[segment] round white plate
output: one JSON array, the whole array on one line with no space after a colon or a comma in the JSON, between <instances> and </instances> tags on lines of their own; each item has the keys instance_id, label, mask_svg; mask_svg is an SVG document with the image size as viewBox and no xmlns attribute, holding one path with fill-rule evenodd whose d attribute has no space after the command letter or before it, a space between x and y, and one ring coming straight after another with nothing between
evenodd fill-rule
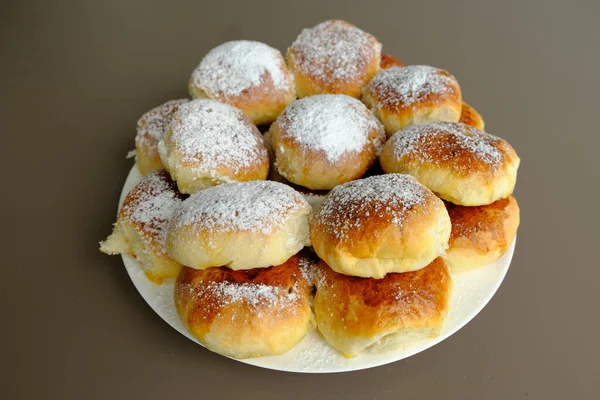
<instances>
[{"instance_id":1,"label":"round white plate","mask_svg":"<svg viewBox=\"0 0 600 400\"><path fill-rule=\"evenodd\" d=\"M505 254L497 261L487 266L475 270L453 275L453 291L449 313L439 336L435 338L422 341L399 350L383 354L378 354L366 352L353 359L347 359L327 344L319 334L313 330L294 348L284 355L243 360L237 360L244 363L270 369L294 372L321 373L351 371L379 366L406 358L429 348L455 333L479 313L497 291L507 272L513 255L516 238ZM173 295L174 283L168 280L161 285L156 285L146 278L137 261L131 256L123 255L124 264L136 288L145 300L155 312L176 330L196 343L200 344L197 340L190 336L178 317L174 305ZM135 164L129 174L122 191L119 206L121 205L126 194L143 178Z\"/></svg>"}]
</instances>

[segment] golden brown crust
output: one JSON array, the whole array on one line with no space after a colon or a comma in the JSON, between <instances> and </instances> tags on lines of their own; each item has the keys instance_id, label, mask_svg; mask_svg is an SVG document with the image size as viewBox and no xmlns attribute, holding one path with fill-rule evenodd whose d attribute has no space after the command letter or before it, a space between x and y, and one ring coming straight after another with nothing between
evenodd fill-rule
<instances>
[{"instance_id":1,"label":"golden brown crust","mask_svg":"<svg viewBox=\"0 0 600 400\"><path fill-rule=\"evenodd\" d=\"M261 86L257 86L246 89L237 96L227 95L220 93L208 93L198 88L190 80L189 89L192 98L208 98L219 101L233 106L243 111L255 125L263 125L268 124L275 120L280 113L295 99L295 91L291 90L284 92L274 90L272 80L268 79Z\"/></svg>"},{"instance_id":2,"label":"golden brown crust","mask_svg":"<svg viewBox=\"0 0 600 400\"><path fill-rule=\"evenodd\" d=\"M269 171L269 156L260 132L244 113L232 106L209 99L196 99L183 106L175 113L163 139L159 144L161 159L166 169L177 183L179 189L182 193L191 194L199 190L229 182L239 182L266 179Z\"/></svg>"},{"instance_id":3,"label":"golden brown crust","mask_svg":"<svg viewBox=\"0 0 600 400\"><path fill-rule=\"evenodd\" d=\"M509 143L502 139L461 123L436 123L412 126L399 132L386 142L380 157L381 166L386 173L406 173L414 176L422 183L445 200L461 205L472 206L489 204L511 194L516 180L516 174L520 160L515 151Z\"/></svg>"},{"instance_id":4,"label":"golden brown crust","mask_svg":"<svg viewBox=\"0 0 600 400\"><path fill-rule=\"evenodd\" d=\"M443 125L437 126L430 125L431 133L416 138L412 145L415 151L409 151L403 154L402 162L407 164L421 162L426 158L426 162L450 169L455 173L461 175L484 175L486 179L491 179L498 166L479 154L476 149L460 145L460 137ZM503 154L505 159L510 160L510 145L505 141L497 137L486 135L481 132L466 129L463 131L475 139L487 144ZM402 140L401 133L397 139Z\"/></svg>"},{"instance_id":5,"label":"golden brown crust","mask_svg":"<svg viewBox=\"0 0 600 400\"><path fill-rule=\"evenodd\" d=\"M380 66L382 70L387 69L393 67L403 67L404 65L400 60L391 55L382 52L381 57Z\"/></svg>"},{"instance_id":6,"label":"golden brown crust","mask_svg":"<svg viewBox=\"0 0 600 400\"><path fill-rule=\"evenodd\" d=\"M452 224L452 230L446 257L453 272L470 269L484 265L494 260L503 254L511 243L516 235L520 220L518 203L512 195L507 198L499 200L489 205L470 207L460 206L445 202Z\"/></svg>"},{"instance_id":7,"label":"golden brown crust","mask_svg":"<svg viewBox=\"0 0 600 400\"><path fill-rule=\"evenodd\" d=\"M381 278L390 272L404 272L422 268L445 251L450 233L450 221L442 201L426 188L410 176L397 174L387 174L354 181L334 188L326 197L311 223L311 242L316 253L336 271L350 275L366 277Z\"/></svg>"},{"instance_id":8,"label":"golden brown crust","mask_svg":"<svg viewBox=\"0 0 600 400\"><path fill-rule=\"evenodd\" d=\"M204 325L210 325L216 316L220 315L223 309L227 305L223 303L223 293L219 289L219 284L226 283L235 286L241 286L250 284L257 285L265 285L280 289L283 296L295 291L306 294L309 288L309 283L303 278L299 268L299 256L293 256L283 265L266 268L257 268L245 270L232 270L226 267L218 267L199 270L187 267L183 268L178 278L175 295L177 309L182 310L187 307L189 303L193 303L194 310L188 313L188 324L193 326ZM260 307L271 308L266 298L260 298L257 304L252 304L244 298L242 308ZM298 297L297 301L301 304L302 298Z\"/></svg>"},{"instance_id":9,"label":"golden brown crust","mask_svg":"<svg viewBox=\"0 0 600 400\"><path fill-rule=\"evenodd\" d=\"M364 90L376 100L381 108L391 113L403 115L402 114L413 112L414 109L425 108L447 103L453 104L457 102L462 109L462 104L461 89L453 75L444 70L436 69L432 74L448 78L444 82L442 91L426 91L424 88L424 96L415 97L412 91L396 93L386 82L380 82L378 78L374 79ZM407 104L409 97L411 102ZM401 71L403 68L394 70ZM410 66L409 68L420 66ZM407 95L405 99L403 95ZM390 69L390 74L393 74Z\"/></svg>"},{"instance_id":10,"label":"golden brown crust","mask_svg":"<svg viewBox=\"0 0 600 400\"><path fill-rule=\"evenodd\" d=\"M166 192L170 193L179 200L183 200L184 196L177 190L176 184L165 170L161 169L154 172L154 176L160 181L160 185L153 184L154 181L149 179L143 180L128 193L118 214L118 219L124 220L142 233L157 251L165 252L164 245L164 238L159 238L157 233L164 229L165 224L165 220L161 218L139 218L140 208L144 207L146 213L150 212L143 203L147 202L150 197L155 198Z\"/></svg>"},{"instance_id":11,"label":"golden brown crust","mask_svg":"<svg viewBox=\"0 0 600 400\"><path fill-rule=\"evenodd\" d=\"M478 129L483 131L485 126L482 116L470 105L463 101L462 106L461 115L459 121L460 122Z\"/></svg>"},{"instance_id":12,"label":"golden brown crust","mask_svg":"<svg viewBox=\"0 0 600 400\"><path fill-rule=\"evenodd\" d=\"M280 354L288 350L300 341L310 327L310 302L309 298L312 284L302 271L299 256L294 256L282 265L266 268L235 271L222 267L200 270L184 267L178 277L175 286L175 306L181 319L191 334L209 349L232 357L241 358Z\"/></svg>"},{"instance_id":13,"label":"golden brown crust","mask_svg":"<svg viewBox=\"0 0 600 400\"><path fill-rule=\"evenodd\" d=\"M158 106L143 114L137 122L135 142L136 150L136 161L139 169L143 176L150 174L154 170L162 169L163 165L157 148L159 140L164 136L168 125L174 114L182 104L188 103L188 99L177 99L168 101Z\"/></svg>"},{"instance_id":14,"label":"golden brown crust","mask_svg":"<svg viewBox=\"0 0 600 400\"><path fill-rule=\"evenodd\" d=\"M385 335L400 331L428 328L438 331L448 311L452 282L448 269L442 258L438 257L427 266L419 270L411 272L387 274L384 279L368 279L344 275L335 272L321 260L315 272L317 290L314 301L315 315L319 329L333 345L349 356L356 355L349 351L353 339L368 342L369 337L375 341Z\"/></svg>"},{"instance_id":15,"label":"golden brown crust","mask_svg":"<svg viewBox=\"0 0 600 400\"><path fill-rule=\"evenodd\" d=\"M218 46L210 51L203 59L190 78L188 88L192 98L210 98L233 106L243 111L255 125L260 125L272 122L283 109L295 99L295 90L293 78L282 56L279 51L261 42L249 41L231 41ZM259 78L254 75L262 71Z\"/></svg>"},{"instance_id":16,"label":"golden brown crust","mask_svg":"<svg viewBox=\"0 0 600 400\"><path fill-rule=\"evenodd\" d=\"M361 152L357 153L346 153L333 162L329 161L324 152L308 152L298 143L281 132L276 122L272 127L273 136L285 148L286 164L281 161L282 157L277 158L274 166L280 175L287 180L294 180L295 185L304 187L313 191L327 191L341 184L360 178L377 160L377 148L383 141L383 136L378 129L372 129L369 134L370 139ZM293 160L288 160L294 155Z\"/></svg>"},{"instance_id":17,"label":"golden brown crust","mask_svg":"<svg viewBox=\"0 0 600 400\"><path fill-rule=\"evenodd\" d=\"M329 190L338 185L361 177L371 165L375 163L377 155L385 140L385 133L381 124L359 100L342 95L318 95L298 100L288 107L271 126L269 133L271 143L276 160L274 165L278 172L289 181L312 190Z\"/></svg>"},{"instance_id":18,"label":"golden brown crust","mask_svg":"<svg viewBox=\"0 0 600 400\"><path fill-rule=\"evenodd\" d=\"M416 65L411 65L404 67L391 67L378 73L363 89L362 100L384 124L388 138L399 130L412 125L442 121L455 122L459 120L462 107L462 92L457 80L447 71L428 66Z\"/></svg>"},{"instance_id":19,"label":"golden brown crust","mask_svg":"<svg viewBox=\"0 0 600 400\"><path fill-rule=\"evenodd\" d=\"M147 176L131 190L125 198L112 233L106 241L101 243L101 251L110 254L129 254L139 261L147 277L158 285L166 278L175 278L181 267L179 263L167 255L165 243L167 228L173 212L180 204L183 197L178 191L175 184L165 170L156 170Z\"/></svg>"},{"instance_id":20,"label":"golden brown crust","mask_svg":"<svg viewBox=\"0 0 600 400\"><path fill-rule=\"evenodd\" d=\"M361 96L362 87L380 70L381 50L381 45L375 37L362 31L345 21L339 20L330 20L322 23L312 28L304 30L288 50L286 57L289 68L294 73L298 97L300 98L318 94L345 94L357 98Z\"/></svg>"}]
</instances>

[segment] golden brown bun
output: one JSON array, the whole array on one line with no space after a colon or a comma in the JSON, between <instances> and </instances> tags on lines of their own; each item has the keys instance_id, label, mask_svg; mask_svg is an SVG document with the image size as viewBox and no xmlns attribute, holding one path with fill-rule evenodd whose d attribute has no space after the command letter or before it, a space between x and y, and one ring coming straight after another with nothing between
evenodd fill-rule
<instances>
[{"instance_id":1,"label":"golden brown bun","mask_svg":"<svg viewBox=\"0 0 600 400\"><path fill-rule=\"evenodd\" d=\"M311 242L316 253L335 271L349 275L365 277L382 278L388 273L413 271L425 267L434 259L443 254L447 247L451 229L450 219L442 201L415 179L407 175L395 174L387 174L353 181L334 188L326 197L311 223Z\"/></svg>"},{"instance_id":2,"label":"golden brown bun","mask_svg":"<svg viewBox=\"0 0 600 400\"><path fill-rule=\"evenodd\" d=\"M168 173L163 170L157 170L147 176L129 192L124 201L111 235L101 245L100 250L107 254L130 254L139 261L147 277L158 285L166 278L175 278L181 269L180 264L167 255L165 245L166 231L171 218L176 208L180 206L182 199Z\"/></svg>"},{"instance_id":3,"label":"golden brown bun","mask_svg":"<svg viewBox=\"0 0 600 400\"><path fill-rule=\"evenodd\" d=\"M381 55L381 44L371 35L342 20L328 20L312 28L303 30L296 40L287 51L287 62L290 69L295 75L297 93L300 98L317 94L329 93L334 94L345 94L356 98L360 97L362 88L379 70Z\"/></svg>"},{"instance_id":4,"label":"golden brown bun","mask_svg":"<svg viewBox=\"0 0 600 400\"><path fill-rule=\"evenodd\" d=\"M141 173L145 176L155 170L162 169L163 165L157 147L159 142L163 137L174 113L176 112L179 106L188 102L188 99L177 99L168 101L161 105L154 108L143 115L137 122L137 132L135 140L136 152L136 162Z\"/></svg>"},{"instance_id":5,"label":"golden brown bun","mask_svg":"<svg viewBox=\"0 0 600 400\"><path fill-rule=\"evenodd\" d=\"M198 270L184 267L178 277L175 287L175 305L180 318L190 333L208 349L223 355L240 359L283 354L300 342L311 326L311 310L309 297L312 284L300 265L298 256L293 256L282 265L266 268L241 271L233 271L227 268L213 268Z\"/></svg>"},{"instance_id":6,"label":"golden brown bun","mask_svg":"<svg viewBox=\"0 0 600 400\"><path fill-rule=\"evenodd\" d=\"M485 127L484 121L481 115L470 105L463 101L462 106L461 115L459 121L460 122L478 129L483 131Z\"/></svg>"},{"instance_id":7,"label":"golden brown bun","mask_svg":"<svg viewBox=\"0 0 600 400\"><path fill-rule=\"evenodd\" d=\"M290 187L281 183L270 181L253 181L249 182L224 184L200 191L189 197L176 212L169 227L167 235L167 250L171 256L185 266L200 269L221 266L226 266L234 270L254 268L262 268L281 264L309 243L309 216L312 208L301 195Z\"/></svg>"},{"instance_id":8,"label":"golden brown bun","mask_svg":"<svg viewBox=\"0 0 600 400\"><path fill-rule=\"evenodd\" d=\"M489 205L472 207L459 206L451 203L446 203L452 224L452 230L448 248L445 259L452 273L469 270L489 264L502 256L515 237L520 220L518 203L512 195L507 198L499 200Z\"/></svg>"},{"instance_id":9,"label":"golden brown bun","mask_svg":"<svg viewBox=\"0 0 600 400\"><path fill-rule=\"evenodd\" d=\"M382 52L381 56L380 67L382 70L387 69L393 67L403 67L404 65L400 60L388 54Z\"/></svg>"},{"instance_id":10,"label":"golden brown bun","mask_svg":"<svg viewBox=\"0 0 600 400\"><path fill-rule=\"evenodd\" d=\"M514 149L504 140L461 123L438 123L412 126L395 134L385 145L380 158L381 166L386 173L406 173L413 176L443 199L459 205L472 206L484 205L509 196L513 191L516 182L517 172L520 161Z\"/></svg>"},{"instance_id":11,"label":"golden brown bun","mask_svg":"<svg viewBox=\"0 0 600 400\"><path fill-rule=\"evenodd\" d=\"M315 190L328 190L342 183L361 177L371 165L375 162L385 140L385 133L380 123L360 101L349 96L325 94L312 96L298 100L290 105L270 127L270 138L275 158L275 167L281 175L291 182Z\"/></svg>"},{"instance_id":12,"label":"golden brown bun","mask_svg":"<svg viewBox=\"0 0 600 400\"><path fill-rule=\"evenodd\" d=\"M413 272L387 274L383 279L368 279L348 276L334 272L322 260L314 272L317 289L314 301L314 310L318 329L329 343L347 357L354 357L367 348L379 352L389 351L423 339L434 337L438 335L448 312L452 283L448 268L442 258L436 258L428 266Z\"/></svg>"},{"instance_id":13,"label":"golden brown bun","mask_svg":"<svg viewBox=\"0 0 600 400\"><path fill-rule=\"evenodd\" d=\"M176 182L181 192L190 194L202 189L227 182L261 180L267 177L269 165L268 153L259 131L243 113L234 107L208 99L200 99L181 105L174 115L165 135L158 146L162 162Z\"/></svg>"},{"instance_id":14,"label":"golden brown bun","mask_svg":"<svg viewBox=\"0 0 600 400\"><path fill-rule=\"evenodd\" d=\"M223 43L210 51L203 59L200 64L193 72L189 82L189 91L192 98L208 98L226 103L242 110L254 124L258 125L272 122L286 106L295 99L295 90L293 77L279 51L261 42L240 40Z\"/></svg>"},{"instance_id":15,"label":"golden brown bun","mask_svg":"<svg viewBox=\"0 0 600 400\"><path fill-rule=\"evenodd\" d=\"M364 87L362 100L375 114L385 126L386 132L389 137L399 130L411 125L442 121L457 122L460 118L462 106L461 89L455 78L446 71L428 66L414 65L403 67L394 67L381 71Z\"/></svg>"}]
</instances>

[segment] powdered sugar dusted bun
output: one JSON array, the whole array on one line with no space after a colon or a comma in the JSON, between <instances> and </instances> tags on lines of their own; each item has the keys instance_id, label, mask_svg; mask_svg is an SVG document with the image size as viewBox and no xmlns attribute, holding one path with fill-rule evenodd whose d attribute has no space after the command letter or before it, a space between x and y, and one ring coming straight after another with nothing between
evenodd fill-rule
<instances>
[{"instance_id":1,"label":"powdered sugar dusted bun","mask_svg":"<svg viewBox=\"0 0 600 400\"><path fill-rule=\"evenodd\" d=\"M383 71L383 69L387 69L393 67L403 67L404 65L400 60L393 56L389 54L382 53L381 56L380 67Z\"/></svg>"},{"instance_id":2,"label":"powdered sugar dusted bun","mask_svg":"<svg viewBox=\"0 0 600 400\"><path fill-rule=\"evenodd\" d=\"M461 115L459 121L460 122L473 127L480 130L484 130L485 125L482 116L470 105L463 101L462 104Z\"/></svg>"},{"instance_id":3,"label":"powdered sugar dusted bun","mask_svg":"<svg viewBox=\"0 0 600 400\"><path fill-rule=\"evenodd\" d=\"M441 121L456 122L460 119L462 105L461 90L455 78L446 71L429 66L417 65L412 65L404 67L394 67L381 71L364 87L362 100L384 124L388 137L397 131L411 125Z\"/></svg>"},{"instance_id":4,"label":"powdered sugar dusted bun","mask_svg":"<svg viewBox=\"0 0 600 400\"><path fill-rule=\"evenodd\" d=\"M443 254L447 247L451 229L450 220L443 202L428 189L411 176L399 174L387 174L353 181L334 188L326 197L311 224L311 235L313 250L335 271L344 274L363 277L382 278L388 273L413 271L424 267L437 257Z\"/></svg>"},{"instance_id":5,"label":"powdered sugar dusted bun","mask_svg":"<svg viewBox=\"0 0 600 400\"><path fill-rule=\"evenodd\" d=\"M518 203L512 195L488 205L469 207L455 205L451 203L446 204L452 224L452 230L448 249L444 257L450 269L453 273L465 271L484 266L496 260L501 257L515 238L520 220L520 213Z\"/></svg>"},{"instance_id":6,"label":"powdered sugar dusted bun","mask_svg":"<svg viewBox=\"0 0 600 400\"><path fill-rule=\"evenodd\" d=\"M269 161L266 147L258 130L242 112L231 106L208 99L192 101L179 107L172 120L163 139L159 143L159 151L163 164L176 182L181 192L188 193L226 182L266 179L268 173Z\"/></svg>"},{"instance_id":7,"label":"powdered sugar dusted bun","mask_svg":"<svg viewBox=\"0 0 600 400\"><path fill-rule=\"evenodd\" d=\"M189 91L192 98L209 98L227 103L240 109L257 125L272 122L283 109L295 99L295 90L293 76L289 71L282 56L279 51L261 42L240 40L227 42L212 49L202 60L200 64L193 72L189 82Z\"/></svg>"},{"instance_id":8,"label":"powdered sugar dusted bun","mask_svg":"<svg viewBox=\"0 0 600 400\"><path fill-rule=\"evenodd\" d=\"M168 101L161 105L154 108L143 115L137 122L137 132L135 140L136 152L136 160L138 167L143 175L147 175L155 170L162 169L163 165L157 147L159 142L163 137L174 113L176 112L179 106L188 102L188 99L177 99Z\"/></svg>"},{"instance_id":9,"label":"powdered sugar dusted bun","mask_svg":"<svg viewBox=\"0 0 600 400\"><path fill-rule=\"evenodd\" d=\"M362 87L380 70L381 44L371 35L344 21L338 20L328 20L312 28L303 30L287 52L287 62L295 77L298 96L303 97L323 93L346 94L353 97L360 97Z\"/></svg>"},{"instance_id":10,"label":"powdered sugar dusted bun","mask_svg":"<svg viewBox=\"0 0 600 400\"><path fill-rule=\"evenodd\" d=\"M163 170L157 170L147 176L129 192L124 201L111 235L101 245L100 250L107 254L129 254L135 257L140 263L149 279L156 283L160 283L166 278L172 278L176 277L181 268L180 264L167 255L165 246L167 229L169 223L175 210L182 204L182 198L168 173Z\"/></svg>"},{"instance_id":11,"label":"powdered sugar dusted bun","mask_svg":"<svg viewBox=\"0 0 600 400\"><path fill-rule=\"evenodd\" d=\"M380 158L381 166L385 172L407 173L413 176L443 199L459 205L470 206L484 205L509 196L513 191L516 182L517 172L520 160L512 146L502 139L461 123L438 123L412 126L395 134L385 145Z\"/></svg>"},{"instance_id":12,"label":"powdered sugar dusted bun","mask_svg":"<svg viewBox=\"0 0 600 400\"><path fill-rule=\"evenodd\" d=\"M262 268L281 264L309 243L309 217L311 207L301 195L289 186L274 181L254 181L248 182L226 184L199 191L187 199L175 214L168 229L167 248L170 255L184 265L199 269L221 266L226 266L235 270L241 269Z\"/></svg>"},{"instance_id":13,"label":"powdered sugar dusted bun","mask_svg":"<svg viewBox=\"0 0 600 400\"><path fill-rule=\"evenodd\" d=\"M391 351L411 344L417 341L438 336L447 314L451 295L452 281L448 268L441 258L437 258L425 267L412 272L387 274L383 279L367 279L343 275L335 272L321 261L315 270L316 294L314 300L314 308L318 329L329 343L347 357L354 357L365 350L376 353Z\"/></svg>"},{"instance_id":14,"label":"powdered sugar dusted bun","mask_svg":"<svg viewBox=\"0 0 600 400\"><path fill-rule=\"evenodd\" d=\"M334 95L328 94L312 96L298 100L290 105L278 118L270 128L270 138L275 158L275 166L280 174L291 182L315 190L326 190L348 181L361 177L374 162L385 140L385 133L380 123L359 100L345 95Z\"/></svg>"},{"instance_id":15,"label":"powdered sugar dusted bun","mask_svg":"<svg viewBox=\"0 0 600 400\"><path fill-rule=\"evenodd\" d=\"M310 292L312 285L306 267L301 264L300 256L293 256L283 264L268 268L239 271L233 271L227 268L213 268L198 270L184 267L177 279L175 287L175 305L180 318L191 334L210 350L233 358L243 358L278 355L286 352L300 342L311 326Z\"/></svg>"}]
</instances>

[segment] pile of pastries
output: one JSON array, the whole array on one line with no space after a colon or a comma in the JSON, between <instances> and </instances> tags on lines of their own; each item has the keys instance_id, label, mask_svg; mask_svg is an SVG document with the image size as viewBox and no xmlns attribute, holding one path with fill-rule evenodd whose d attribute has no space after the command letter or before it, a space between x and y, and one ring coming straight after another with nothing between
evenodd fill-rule
<instances>
[{"instance_id":1,"label":"pile of pastries","mask_svg":"<svg viewBox=\"0 0 600 400\"><path fill-rule=\"evenodd\" d=\"M139 119L135 138L137 167L145 177L126 197L111 235L100 245L103 253L133 255L154 284L175 278L174 302L179 316L189 332L208 349L237 359L283 354L300 342L310 329L316 328L328 343L348 358L366 351L389 351L439 334L449 309L453 274L483 266L500 257L514 239L519 223L519 208L513 194L520 159L507 141L484 132L482 116L464 101L457 79L447 71L426 65L404 65L394 57L381 53L382 44L373 36L342 20L331 20L302 31L283 56L278 50L257 41L234 41L221 44L206 54L189 79L189 99L171 100L151 110Z\"/></svg>"}]
</instances>

